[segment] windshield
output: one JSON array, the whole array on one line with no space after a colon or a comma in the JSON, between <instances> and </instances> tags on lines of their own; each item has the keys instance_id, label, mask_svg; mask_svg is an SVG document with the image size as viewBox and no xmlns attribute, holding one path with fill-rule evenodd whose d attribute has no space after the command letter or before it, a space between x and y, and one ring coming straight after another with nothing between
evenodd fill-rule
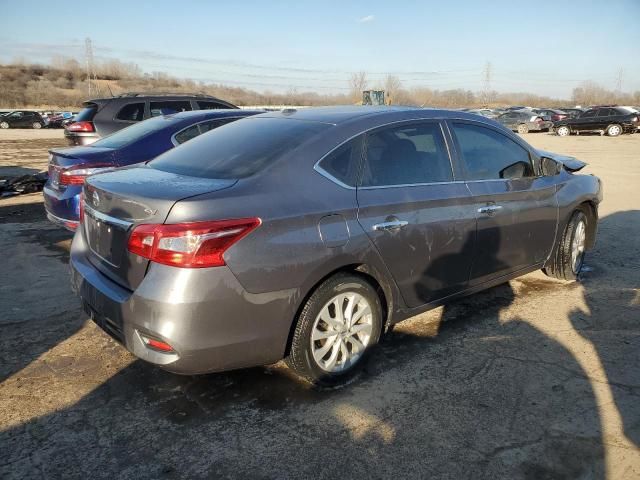
<instances>
[{"instance_id":1,"label":"windshield","mask_svg":"<svg viewBox=\"0 0 640 480\"><path fill-rule=\"evenodd\" d=\"M109 148L119 148L138 140L146 136L151 133L158 131L166 127L177 120L172 116L159 116L135 124L118 131L91 144L91 146Z\"/></svg>"},{"instance_id":2,"label":"windshield","mask_svg":"<svg viewBox=\"0 0 640 480\"><path fill-rule=\"evenodd\" d=\"M254 117L237 121L218 128L194 139L173 150L168 151L149 163L151 167L172 173L189 176L222 179L234 179L250 176L270 164L283 154L293 150L314 136L331 126L324 123L267 117Z\"/></svg>"}]
</instances>

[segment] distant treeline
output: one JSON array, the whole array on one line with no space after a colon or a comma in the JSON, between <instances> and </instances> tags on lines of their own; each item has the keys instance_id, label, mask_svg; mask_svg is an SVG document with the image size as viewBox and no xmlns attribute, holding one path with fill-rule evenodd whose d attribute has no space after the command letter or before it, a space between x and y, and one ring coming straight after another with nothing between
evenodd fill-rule
<instances>
[{"instance_id":1,"label":"distant treeline","mask_svg":"<svg viewBox=\"0 0 640 480\"><path fill-rule=\"evenodd\" d=\"M462 89L440 90L418 87L404 88L399 77L389 75L381 85L369 85L366 72L355 73L348 82L350 92L346 94L320 94L316 92L299 92L293 88L285 93L258 92L248 89L175 78L162 72L144 73L136 64L110 60L95 65L95 76L91 80L91 97L118 95L125 92L166 92L203 93L215 96L239 105L302 105L315 106L359 103L362 89L386 89L388 101L393 104L454 108L469 107L516 105L539 106L566 106L603 104L640 105L640 90L632 94L612 91L591 81L586 81L575 88L571 99L552 98L528 93L475 92ZM80 63L74 59L59 57L52 60L51 65L34 65L19 61L6 65L0 65L0 108L78 109L89 95L86 71Z\"/></svg>"}]
</instances>

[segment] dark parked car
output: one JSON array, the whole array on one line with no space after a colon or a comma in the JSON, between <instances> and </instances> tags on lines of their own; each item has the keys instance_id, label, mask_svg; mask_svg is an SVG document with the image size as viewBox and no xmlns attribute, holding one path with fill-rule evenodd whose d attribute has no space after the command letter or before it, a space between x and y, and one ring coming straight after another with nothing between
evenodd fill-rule
<instances>
[{"instance_id":1,"label":"dark parked car","mask_svg":"<svg viewBox=\"0 0 640 480\"><path fill-rule=\"evenodd\" d=\"M45 121L41 115L38 112L25 110L19 110L17 111L13 111L0 116L0 128L4 129L13 128L28 128L39 129L45 126Z\"/></svg>"},{"instance_id":2,"label":"dark parked car","mask_svg":"<svg viewBox=\"0 0 640 480\"><path fill-rule=\"evenodd\" d=\"M164 154L142 167L122 169L88 178L84 188L84 219L73 240L70 259L72 284L95 323L140 358L177 373L193 374L273 363L284 357L293 369L312 383L327 384L342 381L361 366L363 357L391 325L460 296L467 295L541 268L549 275L566 280L577 279L586 249L593 247L602 192L598 177L576 174L585 164L574 159L536 150L506 128L477 115L454 111L383 107L333 107L263 114L224 126Z\"/></svg>"},{"instance_id":3,"label":"dark parked car","mask_svg":"<svg viewBox=\"0 0 640 480\"><path fill-rule=\"evenodd\" d=\"M562 108L559 110L561 110L567 114L570 118L575 118L579 116L585 112L585 110L580 108Z\"/></svg>"},{"instance_id":4,"label":"dark parked car","mask_svg":"<svg viewBox=\"0 0 640 480\"><path fill-rule=\"evenodd\" d=\"M57 112L49 117L49 121L47 127L50 128L63 128L72 120L73 116L73 112Z\"/></svg>"},{"instance_id":5,"label":"dark parked car","mask_svg":"<svg viewBox=\"0 0 640 480\"><path fill-rule=\"evenodd\" d=\"M511 130L523 134L527 133L530 131L548 131L553 126L553 122L544 118L540 115L531 110L522 110L518 111L510 111L499 116L495 120Z\"/></svg>"},{"instance_id":6,"label":"dark parked car","mask_svg":"<svg viewBox=\"0 0 640 480\"><path fill-rule=\"evenodd\" d=\"M554 130L560 136L567 136L573 133L579 134L583 132L597 132L602 135L606 134L610 136L618 136L624 133L634 133L640 125L640 114L631 108L623 107L599 107L588 110L578 117L566 119L554 123Z\"/></svg>"},{"instance_id":7,"label":"dark parked car","mask_svg":"<svg viewBox=\"0 0 640 480\"><path fill-rule=\"evenodd\" d=\"M236 109L237 107L229 103L211 96L196 94L192 95L180 94L150 94L128 93L114 97L90 100L83 103L83 109L75 117L73 122L65 126L65 136L70 145L87 145L101 138L140 121L156 116L194 110L225 109Z\"/></svg>"},{"instance_id":8,"label":"dark parked car","mask_svg":"<svg viewBox=\"0 0 640 480\"><path fill-rule=\"evenodd\" d=\"M80 194L86 177L92 174L147 161L166 151L210 130L239 119L264 112L234 109L223 110L194 111L156 117L135 124L101 139L90 145L49 150L49 178L44 188L44 200L48 218L53 222L74 231L79 222Z\"/></svg>"},{"instance_id":9,"label":"dark parked car","mask_svg":"<svg viewBox=\"0 0 640 480\"><path fill-rule=\"evenodd\" d=\"M546 120L549 120L553 122L561 120L569 117L569 114L561 110L556 109L542 108L539 109L537 108L532 110Z\"/></svg>"}]
</instances>

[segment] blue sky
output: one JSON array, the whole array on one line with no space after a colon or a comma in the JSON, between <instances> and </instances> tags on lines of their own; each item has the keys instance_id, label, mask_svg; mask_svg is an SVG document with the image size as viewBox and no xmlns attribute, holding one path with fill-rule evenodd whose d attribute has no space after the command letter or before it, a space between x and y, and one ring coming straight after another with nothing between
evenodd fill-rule
<instances>
[{"instance_id":1,"label":"blue sky","mask_svg":"<svg viewBox=\"0 0 640 480\"><path fill-rule=\"evenodd\" d=\"M138 64L145 72L163 71L175 76L250 88L258 91L312 90L327 93L347 91L351 72L367 71L372 87L388 73L397 75L405 87L423 86L440 89L457 88L482 89L482 71L487 61L492 63L492 88L499 91L523 91L569 98L572 89L584 80L594 80L613 90L621 68L623 91L640 90L640 0L611 0L607 3L585 0L521 2L505 1L320 1L166 1L142 2L111 0L106 2L0 1L0 62L8 62L18 56L32 62L48 62L55 54L83 59L85 37L91 37L96 59L114 58Z\"/></svg>"}]
</instances>

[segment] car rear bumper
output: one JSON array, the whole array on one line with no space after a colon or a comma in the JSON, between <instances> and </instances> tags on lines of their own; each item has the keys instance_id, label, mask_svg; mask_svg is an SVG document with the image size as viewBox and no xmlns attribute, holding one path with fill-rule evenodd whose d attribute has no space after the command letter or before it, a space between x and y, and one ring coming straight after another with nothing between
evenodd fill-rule
<instances>
[{"instance_id":1,"label":"car rear bumper","mask_svg":"<svg viewBox=\"0 0 640 480\"><path fill-rule=\"evenodd\" d=\"M65 130L64 134L66 139L70 146L90 145L101 138L99 134L95 132L70 132Z\"/></svg>"},{"instance_id":2,"label":"car rear bumper","mask_svg":"<svg viewBox=\"0 0 640 480\"><path fill-rule=\"evenodd\" d=\"M79 218L79 204L80 200L81 186L69 186L63 191L59 191L52 189L47 183L43 190L43 196L45 209L49 220L56 224L74 231L78 224Z\"/></svg>"},{"instance_id":3,"label":"car rear bumper","mask_svg":"<svg viewBox=\"0 0 640 480\"><path fill-rule=\"evenodd\" d=\"M77 231L72 244L70 263L72 288L80 297L85 310L101 328L139 358L173 372L183 374L195 374L268 364L280 360L284 355L293 316L296 291L288 291L252 294L244 290L228 267L200 269L183 269L151 263L143 282L132 292L98 271L88 259L88 248L81 231ZM146 344L142 337L152 338L169 344L175 351L166 353L151 349Z\"/></svg>"}]
</instances>

